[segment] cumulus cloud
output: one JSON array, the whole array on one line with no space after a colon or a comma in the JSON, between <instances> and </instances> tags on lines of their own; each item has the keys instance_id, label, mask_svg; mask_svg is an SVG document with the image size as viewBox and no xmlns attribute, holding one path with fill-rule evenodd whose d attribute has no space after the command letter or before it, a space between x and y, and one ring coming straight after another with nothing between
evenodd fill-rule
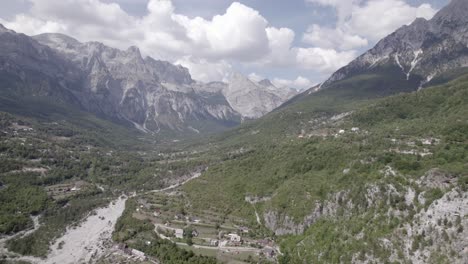
<instances>
[{"instance_id":1,"label":"cumulus cloud","mask_svg":"<svg viewBox=\"0 0 468 264\"><path fill-rule=\"evenodd\" d=\"M356 57L356 51L346 51L340 52L333 49L311 48L298 48L296 58L297 62L302 65L303 68L310 69L317 69L323 73L331 73L337 69L346 65Z\"/></svg>"},{"instance_id":2,"label":"cumulus cloud","mask_svg":"<svg viewBox=\"0 0 468 264\"><path fill-rule=\"evenodd\" d=\"M225 61L211 62L204 59L199 59L189 56L187 56L175 61L175 64L184 66L188 69L193 79L204 82L218 81L222 81L226 82L231 78L229 77L233 74L233 70L231 65Z\"/></svg>"},{"instance_id":3,"label":"cumulus cloud","mask_svg":"<svg viewBox=\"0 0 468 264\"><path fill-rule=\"evenodd\" d=\"M317 25L311 25L303 37L303 42L325 48L336 48L342 50L349 50L367 46L369 43L374 42L388 35L403 25L408 24L420 17L428 19L432 18L436 11L430 4L422 4L418 6L412 6L402 0L307 0L305 1L321 5L333 7L337 11L338 20L335 28L324 28Z\"/></svg>"},{"instance_id":4,"label":"cumulus cloud","mask_svg":"<svg viewBox=\"0 0 468 264\"><path fill-rule=\"evenodd\" d=\"M209 21L199 17L192 19L179 15L174 15L174 21L185 28L186 34L196 49L190 51L191 54L199 54L206 57L221 58L234 58L238 60L249 61L255 60L264 56L269 52L269 41L266 30L268 23L257 11L240 3L235 2L230 5L225 14L215 16Z\"/></svg>"},{"instance_id":5,"label":"cumulus cloud","mask_svg":"<svg viewBox=\"0 0 468 264\"><path fill-rule=\"evenodd\" d=\"M291 29L285 28L275 28L271 27L266 29L267 35L269 41L269 45L270 55L261 60L260 63L266 65L281 66L285 66L294 65L296 61L292 61L291 58L294 58L293 42L295 37L295 33Z\"/></svg>"},{"instance_id":6,"label":"cumulus cloud","mask_svg":"<svg viewBox=\"0 0 468 264\"><path fill-rule=\"evenodd\" d=\"M15 21L12 22L6 21L0 18L0 23L4 24L8 28L16 30L16 31L28 34L37 34L49 32L67 32L67 26L63 24L53 21L43 20L28 16L23 14L20 14L15 17Z\"/></svg>"},{"instance_id":7,"label":"cumulus cloud","mask_svg":"<svg viewBox=\"0 0 468 264\"><path fill-rule=\"evenodd\" d=\"M419 17L430 19L437 12L428 4L423 4L417 7L411 6L405 2L400 0L372 0L361 6L354 6L352 13L352 17L345 25L354 33L358 33L372 41L375 41L380 39L391 33L403 25L409 24Z\"/></svg>"},{"instance_id":8,"label":"cumulus cloud","mask_svg":"<svg viewBox=\"0 0 468 264\"><path fill-rule=\"evenodd\" d=\"M332 49L347 50L364 47L368 45L368 40L358 35L347 32L341 28L325 28L315 24L309 27L307 31L303 36L303 40L305 43L313 45L317 47Z\"/></svg>"},{"instance_id":9,"label":"cumulus cloud","mask_svg":"<svg viewBox=\"0 0 468 264\"><path fill-rule=\"evenodd\" d=\"M223 14L214 16L210 21L200 17L191 18L176 13L172 2L168 0L149 0L147 7L148 13L142 17L133 17L124 12L117 3L104 3L99 0L30 0L33 5L29 13L16 16L15 20L5 24L18 31L33 35L52 31L70 34L82 40L98 40L122 48L132 45L139 45L144 52L154 56L172 60L188 55L213 60L234 59L239 61L248 62L256 60L268 55L270 51L270 39L267 33L268 23L256 10L236 2L232 3Z\"/></svg>"}]
</instances>

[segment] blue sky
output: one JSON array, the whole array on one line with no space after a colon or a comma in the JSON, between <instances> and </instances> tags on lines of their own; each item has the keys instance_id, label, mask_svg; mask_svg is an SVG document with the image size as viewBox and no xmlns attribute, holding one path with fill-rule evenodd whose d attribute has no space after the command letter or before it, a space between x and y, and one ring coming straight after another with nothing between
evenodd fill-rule
<instances>
[{"instance_id":1,"label":"blue sky","mask_svg":"<svg viewBox=\"0 0 468 264\"><path fill-rule=\"evenodd\" d=\"M232 72L240 72L254 79L269 78L276 84L304 88L325 80L333 72L372 46L381 38L418 17L431 18L435 12L447 4L448 0L237 0L62 0L20 0L3 3L0 12L0 23L17 31L32 35L47 32L58 32L70 35L81 41L97 40L118 48L124 49L131 45L137 45L144 54L188 67L194 78L203 81L228 80Z\"/></svg>"}]
</instances>

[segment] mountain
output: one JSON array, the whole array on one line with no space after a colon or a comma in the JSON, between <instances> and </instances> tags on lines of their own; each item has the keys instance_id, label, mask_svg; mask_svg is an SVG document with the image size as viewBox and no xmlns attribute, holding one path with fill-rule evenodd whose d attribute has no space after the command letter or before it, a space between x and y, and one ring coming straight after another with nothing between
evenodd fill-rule
<instances>
[{"instance_id":1,"label":"mountain","mask_svg":"<svg viewBox=\"0 0 468 264\"><path fill-rule=\"evenodd\" d=\"M283 103L298 93L294 89L286 88L277 88L268 80L264 80L258 83L255 82L240 74L235 74L232 78L227 86L222 91L230 105L237 111L242 114L242 116L253 119L261 117L279 106Z\"/></svg>"},{"instance_id":2,"label":"mountain","mask_svg":"<svg viewBox=\"0 0 468 264\"><path fill-rule=\"evenodd\" d=\"M84 77L83 94L80 98L81 103L86 106L86 110L101 113L107 116L128 120L141 130L158 132L165 129L180 131L208 131L214 127L204 127L210 122L222 126L230 126L239 122L240 117L218 93L200 93L192 88L193 81L187 69L179 66L175 66L167 62L142 57L138 48L132 47L124 51L108 47L98 42L81 43L74 39L60 34L42 34L33 38L38 42L51 48L64 57L82 71Z\"/></svg>"},{"instance_id":3,"label":"mountain","mask_svg":"<svg viewBox=\"0 0 468 264\"><path fill-rule=\"evenodd\" d=\"M55 97L66 103L79 104L74 95L74 92L80 89L81 76L79 69L57 54L51 49L38 43L26 35L21 34L17 34L13 31L7 29L0 25L0 81L2 85L0 92L2 95L35 96L46 96Z\"/></svg>"},{"instance_id":4,"label":"mountain","mask_svg":"<svg viewBox=\"0 0 468 264\"><path fill-rule=\"evenodd\" d=\"M244 119L258 118L283 103L293 95L287 88L266 87L248 82L239 83L235 77L231 83L206 84L194 81L186 68L148 57L143 58L137 47L131 47L126 50L115 49L98 42L81 43L77 40L62 34L43 34L32 37L16 33L1 26L0 32L1 62L3 66L0 71L4 86L2 93L21 99L25 97L45 97L109 119L131 124L142 131L150 133L170 133L175 130L178 134L190 134L223 130L238 124ZM253 96L246 102L248 94Z\"/></svg>"},{"instance_id":5,"label":"mountain","mask_svg":"<svg viewBox=\"0 0 468 264\"><path fill-rule=\"evenodd\" d=\"M384 95L397 92L413 91L423 87L433 79L451 70L468 66L468 30L467 26L468 1L462 0L452 0L450 4L441 10L430 20L419 18L409 25L402 27L377 43L376 46L333 74L320 88L326 89L335 85L339 82L358 76L375 76L391 75L395 82L383 83L373 89Z\"/></svg>"}]
</instances>

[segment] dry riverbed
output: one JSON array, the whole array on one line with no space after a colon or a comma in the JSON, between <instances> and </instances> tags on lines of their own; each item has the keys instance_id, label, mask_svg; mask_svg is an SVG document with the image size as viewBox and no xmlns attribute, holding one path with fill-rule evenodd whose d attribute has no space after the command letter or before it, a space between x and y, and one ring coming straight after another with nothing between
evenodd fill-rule
<instances>
[{"instance_id":1,"label":"dry riverbed","mask_svg":"<svg viewBox=\"0 0 468 264\"><path fill-rule=\"evenodd\" d=\"M125 208L126 196L121 196L120 198L112 202L106 207L97 209L92 213L79 225L75 227L69 227L63 236L55 241L55 243L50 247L51 251L45 259L23 256L14 255L11 260L21 260L36 264L63 264L86 263L92 263L103 255L112 245L112 233L118 219L122 214ZM29 233L35 231L38 225L36 224L37 220L35 220L35 229L27 232Z\"/></svg>"},{"instance_id":2,"label":"dry riverbed","mask_svg":"<svg viewBox=\"0 0 468 264\"><path fill-rule=\"evenodd\" d=\"M98 259L104 252L107 246L111 245L111 236L115 225L125 208L125 203L128 198L123 196L118 199L110 203L108 207L97 209L95 214L90 215L81 225L75 228L68 228L64 236L57 240L51 247L51 252L46 259L41 263L50 264L57 264L78 263L83 262L87 263L92 259Z\"/></svg>"}]
</instances>

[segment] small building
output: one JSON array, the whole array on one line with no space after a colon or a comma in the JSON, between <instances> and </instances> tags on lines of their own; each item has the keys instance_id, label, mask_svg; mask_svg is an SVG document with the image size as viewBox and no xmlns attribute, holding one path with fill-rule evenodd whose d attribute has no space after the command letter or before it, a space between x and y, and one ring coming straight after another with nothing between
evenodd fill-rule
<instances>
[{"instance_id":1,"label":"small building","mask_svg":"<svg viewBox=\"0 0 468 264\"><path fill-rule=\"evenodd\" d=\"M210 245L214 247L218 247L219 243L219 241L214 239L213 238L210 242Z\"/></svg>"},{"instance_id":2,"label":"small building","mask_svg":"<svg viewBox=\"0 0 468 264\"><path fill-rule=\"evenodd\" d=\"M338 134L339 133L340 134L344 134L345 132L345 130L339 130Z\"/></svg>"},{"instance_id":3,"label":"small building","mask_svg":"<svg viewBox=\"0 0 468 264\"><path fill-rule=\"evenodd\" d=\"M350 130L353 132L358 132L361 130L357 127L354 127Z\"/></svg>"},{"instance_id":4,"label":"small building","mask_svg":"<svg viewBox=\"0 0 468 264\"><path fill-rule=\"evenodd\" d=\"M198 237L199 235L199 233L195 228L192 232L192 236L194 237Z\"/></svg>"},{"instance_id":5,"label":"small building","mask_svg":"<svg viewBox=\"0 0 468 264\"><path fill-rule=\"evenodd\" d=\"M184 233L183 229L175 229L175 237L178 238L183 239L184 235Z\"/></svg>"},{"instance_id":6,"label":"small building","mask_svg":"<svg viewBox=\"0 0 468 264\"><path fill-rule=\"evenodd\" d=\"M231 233L232 234L228 234L227 236L231 242L241 242L241 237L239 235Z\"/></svg>"}]
</instances>

